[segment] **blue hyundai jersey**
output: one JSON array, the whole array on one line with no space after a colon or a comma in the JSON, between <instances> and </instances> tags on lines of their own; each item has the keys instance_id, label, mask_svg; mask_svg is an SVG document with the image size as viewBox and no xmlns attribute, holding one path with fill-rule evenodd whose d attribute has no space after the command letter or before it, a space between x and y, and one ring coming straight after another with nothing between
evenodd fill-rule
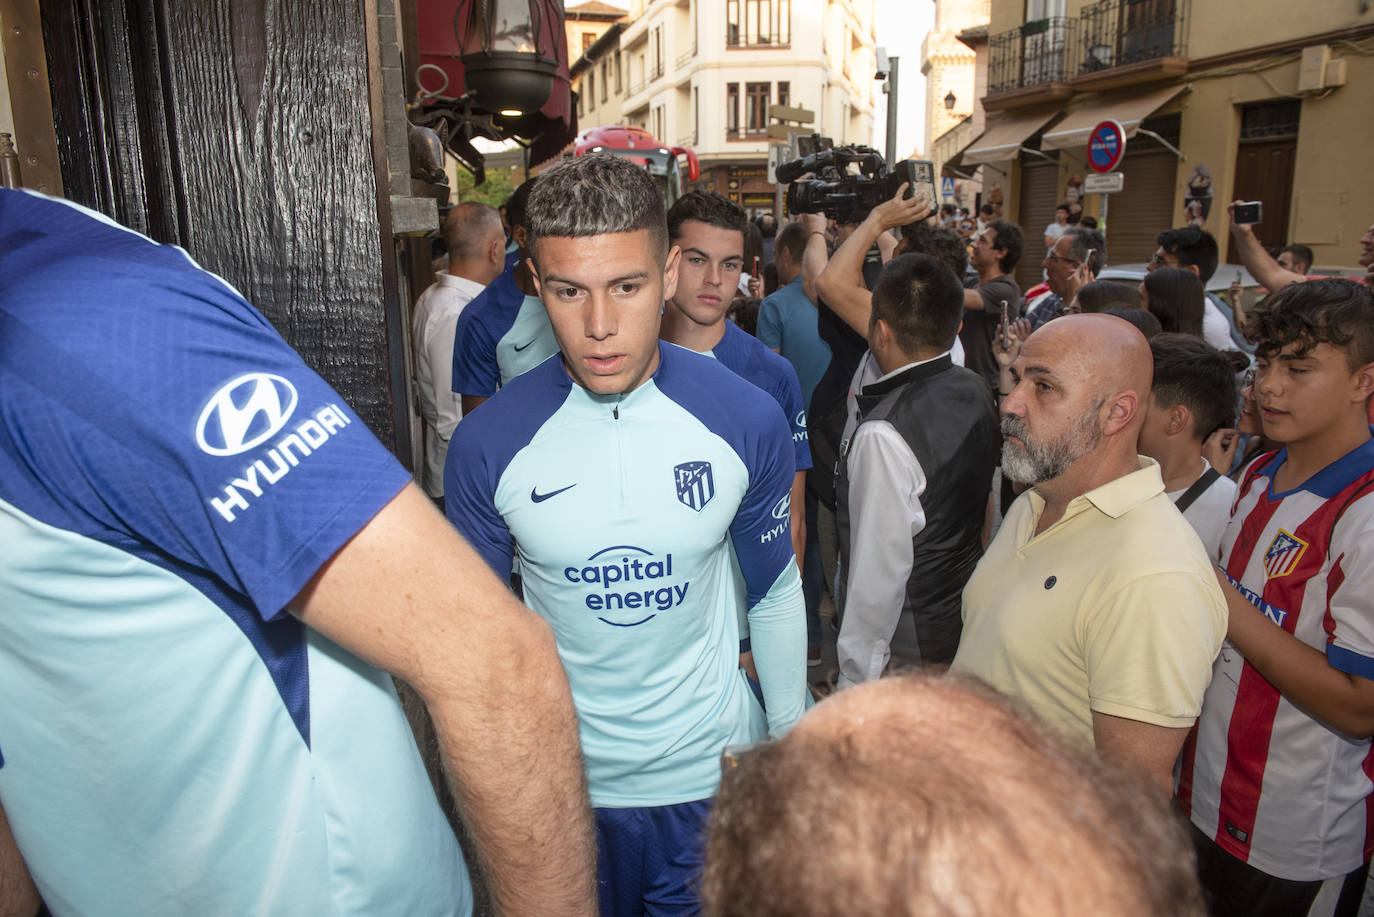
<instances>
[{"instance_id":1,"label":"blue hyundai jersey","mask_svg":"<svg viewBox=\"0 0 1374 917\"><path fill-rule=\"evenodd\" d=\"M448 516L500 576L507 576L518 551L526 603L551 623L573 693L593 805L616 807L666 805L706 798L716 791L723 747L784 731L800 716L805 688L805 626L800 581L790 544L789 495L794 465L787 428L773 400L710 359L661 342L659 367L651 379L626 395L598 396L571 382L558 356L516 380L492 399L501 409L475 412L460 425L451 445L444 477ZM758 669L768 705L767 723L739 668L736 605L747 604ZM746 587L737 590L732 550Z\"/></svg>"},{"instance_id":2,"label":"blue hyundai jersey","mask_svg":"<svg viewBox=\"0 0 1374 917\"><path fill-rule=\"evenodd\" d=\"M472 897L459 850L438 804L388 677L302 625L283 609L323 564L405 486L408 476L342 401L235 291L173 247L159 245L76 206L34 194L0 190L0 607L0 801L39 891L55 914L97 915L469 913Z\"/></svg>"},{"instance_id":3,"label":"blue hyundai jersey","mask_svg":"<svg viewBox=\"0 0 1374 917\"><path fill-rule=\"evenodd\" d=\"M806 409L796 371L787 360L732 323L727 321L723 338L711 352L712 356L731 370L767 393L781 408L790 428L795 459L795 471L804 471L812 467L807 428Z\"/></svg>"},{"instance_id":4,"label":"blue hyundai jersey","mask_svg":"<svg viewBox=\"0 0 1374 917\"><path fill-rule=\"evenodd\" d=\"M461 314L455 332L452 390L461 395L489 397L513 379L543 362L559 350L544 305L538 297L525 295L515 281L514 272L519 257L518 252L508 254L505 270L467 305Z\"/></svg>"}]
</instances>

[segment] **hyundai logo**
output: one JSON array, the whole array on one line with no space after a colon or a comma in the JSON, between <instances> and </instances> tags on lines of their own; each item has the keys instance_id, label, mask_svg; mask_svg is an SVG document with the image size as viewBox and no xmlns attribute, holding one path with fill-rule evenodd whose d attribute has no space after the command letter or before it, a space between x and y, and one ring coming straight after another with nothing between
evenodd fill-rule
<instances>
[{"instance_id":1,"label":"hyundai logo","mask_svg":"<svg viewBox=\"0 0 1374 917\"><path fill-rule=\"evenodd\" d=\"M785 495L777 502L772 510L771 515L776 519L781 520L789 518L791 493Z\"/></svg>"},{"instance_id":2,"label":"hyundai logo","mask_svg":"<svg viewBox=\"0 0 1374 917\"><path fill-rule=\"evenodd\" d=\"M259 372L240 375L224 385L212 396L202 410L196 425L196 442L205 453L218 456L231 456L245 452L265 442L287 423L297 404L297 393L293 385L281 376Z\"/></svg>"}]
</instances>

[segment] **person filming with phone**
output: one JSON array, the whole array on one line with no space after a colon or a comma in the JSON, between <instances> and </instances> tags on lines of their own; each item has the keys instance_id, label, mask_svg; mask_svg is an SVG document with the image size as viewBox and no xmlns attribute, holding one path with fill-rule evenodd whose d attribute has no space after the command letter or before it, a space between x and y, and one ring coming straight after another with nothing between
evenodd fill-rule
<instances>
[{"instance_id":1,"label":"person filming with phone","mask_svg":"<svg viewBox=\"0 0 1374 917\"><path fill-rule=\"evenodd\" d=\"M1263 221L1263 202L1255 201L1248 202L1236 200L1227 206L1231 233L1239 257L1248 272L1272 294L1288 284L1306 281L1304 271L1311 269L1310 259L1303 271L1299 271L1296 264L1284 265L1282 258L1276 259L1268 253L1254 231L1253 226ZM1367 271L1362 282L1374 289L1374 225L1371 225L1360 239L1359 265ZM1291 245L1285 252L1297 247Z\"/></svg>"}]
</instances>

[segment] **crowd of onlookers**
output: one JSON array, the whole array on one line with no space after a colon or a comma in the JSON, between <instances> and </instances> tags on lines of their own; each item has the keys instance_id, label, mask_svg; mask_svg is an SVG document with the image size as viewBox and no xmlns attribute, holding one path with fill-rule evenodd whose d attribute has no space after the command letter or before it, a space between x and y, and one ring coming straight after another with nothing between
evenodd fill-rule
<instances>
[{"instance_id":1,"label":"crowd of onlookers","mask_svg":"<svg viewBox=\"0 0 1374 917\"><path fill-rule=\"evenodd\" d=\"M1162 227L1142 280L1107 280L1110 233L1068 204L1045 229L1041 282L1024 291L1015 278L1027 235L991 201L970 212L900 193L849 225L814 214L753 219L721 193L692 191L665 208L659 187L628 160L593 154L562 162L521 186L502 209L461 202L443 217L446 268L414 304L410 330L425 445L413 484L339 399L233 289L172 250L51 198L0 191L0 536L0 598L15 611L0 626L0 722L0 903L6 913L373 913L783 914L1046 913L1356 915L1374 850L1374 226L1360 240L1361 278L1317 277L1302 245L1269 255L1246 224L1232 224L1230 247L1263 291L1208 292L1222 249L1205 229ZM384 668L415 692L444 770L426 773ZM434 796L437 787L464 830L461 854Z\"/></svg>"}]
</instances>

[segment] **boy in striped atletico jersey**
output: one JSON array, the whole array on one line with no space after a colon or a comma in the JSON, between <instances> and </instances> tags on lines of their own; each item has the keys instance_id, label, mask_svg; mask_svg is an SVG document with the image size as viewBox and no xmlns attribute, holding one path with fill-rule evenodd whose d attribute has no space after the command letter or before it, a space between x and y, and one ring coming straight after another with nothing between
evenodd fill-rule
<instances>
[{"instance_id":1,"label":"boy in striped atletico jersey","mask_svg":"<svg viewBox=\"0 0 1374 917\"><path fill-rule=\"evenodd\" d=\"M1177 797L1198 831L1199 869L1215 914L1356 914L1374 843L1374 659L1374 447L1365 407L1374 389L1374 292L1347 280L1321 280L1284 287L1252 315L1246 332L1258 343L1255 394L1266 435L1287 447L1260 457L1245 471L1221 552L1229 612L1228 641L1216 662L1196 731L1184 746Z\"/></svg>"}]
</instances>

